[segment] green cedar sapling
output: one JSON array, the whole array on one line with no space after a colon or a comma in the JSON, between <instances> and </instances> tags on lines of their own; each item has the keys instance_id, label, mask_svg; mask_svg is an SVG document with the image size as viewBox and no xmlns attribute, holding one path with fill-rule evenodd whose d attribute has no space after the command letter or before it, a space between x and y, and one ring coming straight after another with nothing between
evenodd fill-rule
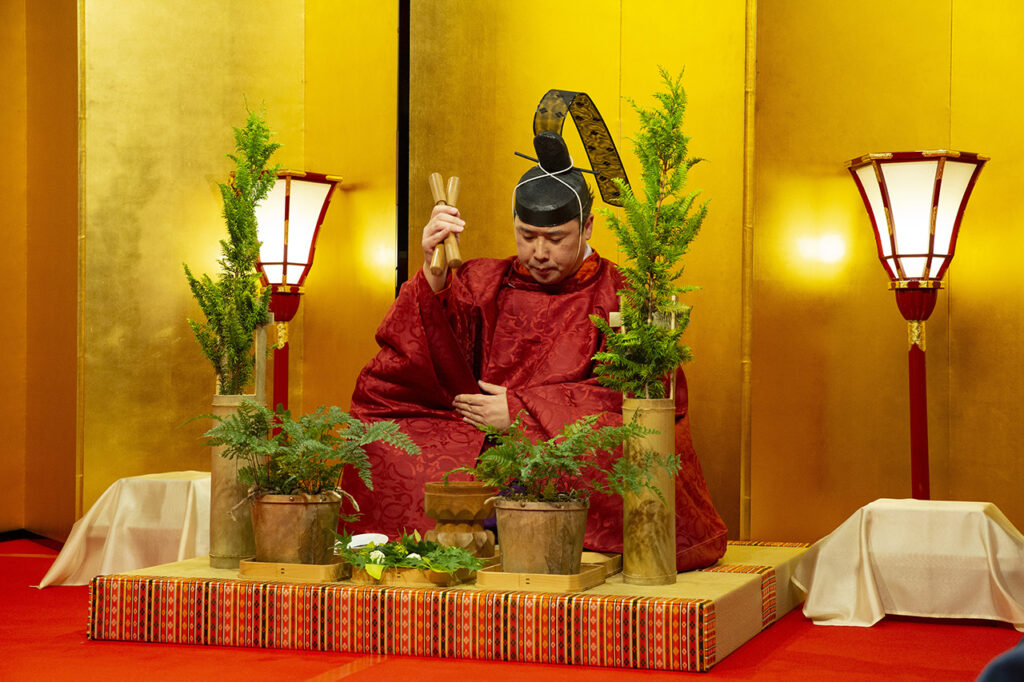
<instances>
[{"instance_id":1,"label":"green cedar sapling","mask_svg":"<svg viewBox=\"0 0 1024 682\"><path fill-rule=\"evenodd\" d=\"M676 283L684 271L681 262L707 214L707 203L694 205L699 192L686 192L688 171L702 159L687 156L688 137L681 131L687 96L681 84L682 72L674 78L662 67L660 73L666 90L653 94L658 104L648 109L628 99L640 120L640 129L633 142L642 170L643 197L637 196L629 185L617 179L623 201L624 219L606 209L602 211L628 262L618 267L626 279L627 288L621 291L621 311L624 331L611 328L607 321L596 316L590 318L606 337L606 348L594 355L599 382L635 398L664 398L666 380L679 364L691 359L691 350L680 341L689 320L690 308L678 302L678 295L697 288ZM674 328L666 323L675 314Z\"/></svg>"},{"instance_id":2,"label":"green cedar sapling","mask_svg":"<svg viewBox=\"0 0 1024 682\"><path fill-rule=\"evenodd\" d=\"M229 236L221 241L220 271L215 280L205 274L196 279L186 263L184 270L191 290L205 317L205 323L189 319L189 323L204 354L211 363L218 378L219 394L241 394L253 377L255 361L253 351L255 329L268 322L269 289L261 290L257 265L260 247L255 212L256 206L266 197L276 180L277 167L267 168L268 159L280 145L271 141L272 134L261 112L249 111L245 127L234 128L235 154L226 155L236 164L232 182L219 184L224 207L223 213Z\"/></svg>"}]
</instances>

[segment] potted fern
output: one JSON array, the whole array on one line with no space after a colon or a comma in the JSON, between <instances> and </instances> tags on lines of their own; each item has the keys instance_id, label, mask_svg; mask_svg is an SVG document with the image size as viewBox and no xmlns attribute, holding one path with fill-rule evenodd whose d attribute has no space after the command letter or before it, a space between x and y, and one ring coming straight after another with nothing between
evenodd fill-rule
<instances>
[{"instance_id":1,"label":"potted fern","mask_svg":"<svg viewBox=\"0 0 1024 682\"><path fill-rule=\"evenodd\" d=\"M257 266L260 245L254 208L265 198L276 181L275 168L267 168L268 159L280 145L271 141L271 133L261 113L249 111L244 127L234 129L235 153L227 155L235 164L233 181L219 184L228 238L220 240L219 274L214 278L207 274L196 278L187 264L183 264L186 278L205 320L188 320L203 354L210 363L217 378L217 389L213 398L213 413L224 416L237 408L255 377L255 391L248 397L264 401L261 366L265 351L253 347L266 344L264 326L269 320L269 290L261 290ZM230 512L245 495L245 491L236 481L234 463L220 458L215 447L211 460L210 561L214 568L238 568L239 560L253 553L252 530L248 515L234 515ZM256 345L255 337L264 340Z\"/></svg>"},{"instance_id":2,"label":"potted fern","mask_svg":"<svg viewBox=\"0 0 1024 682\"><path fill-rule=\"evenodd\" d=\"M205 433L209 445L222 447L221 457L237 462L238 481L246 488L250 502L255 544L255 561L312 564L332 563L335 534L343 501L347 499L358 513L354 500L340 486L343 473L349 467L353 468L368 488L372 489L369 461L364 448L371 443L383 442L409 454L419 454L419 447L391 421L365 423L334 407L321 407L296 419L282 407L275 411L246 399L234 413L213 417L217 423Z\"/></svg>"},{"instance_id":3,"label":"potted fern","mask_svg":"<svg viewBox=\"0 0 1024 682\"><path fill-rule=\"evenodd\" d=\"M499 488L494 502L503 571L512 573L579 574L590 491L636 495L650 486L649 471L657 464L673 467L674 454L666 460L646 450L636 459L616 458L611 453L628 439L642 437L648 430L636 423L593 428L600 415L587 416L567 426L556 436L544 441L535 441L528 435L520 414L506 430L485 426L491 445L478 456L476 466L455 469L445 474L444 480L456 472L471 473L479 482Z\"/></svg>"},{"instance_id":4,"label":"potted fern","mask_svg":"<svg viewBox=\"0 0 1024 682\"><path fill-rule=\"evenodd\" d=\"M606 320L591 316L606 338L606 348L594 356L600 383L623 392L623 421L638 420L660 435L625 446L625 457L635 457L638 451L653 447L662 452L674 452L674 384L676 367L691 359L691 350L680 341L689 321L690 308L678 302L678 295L696 288L677 285L684 268L681 262L707 214L707 203L694 203L699 192L686 191L687 173L700 159L687 156L688 137L681 130L687 99L681 83L682 73L674 79L665 69L659 69L665 90L654 95L658 105L648 109L629 99L640 120L640 129L633 141L642 172L642 196L638 196L628 184L617 180L622 195L624 218L604 209L603 213L627 261L619 267L628 285L620 294L621 329L613 329ZM662 495L627 495L625 499L623 574L627 582L664 585L675 581L674 477L666 470L651 472Z\"/></svg>"}]
</instances>

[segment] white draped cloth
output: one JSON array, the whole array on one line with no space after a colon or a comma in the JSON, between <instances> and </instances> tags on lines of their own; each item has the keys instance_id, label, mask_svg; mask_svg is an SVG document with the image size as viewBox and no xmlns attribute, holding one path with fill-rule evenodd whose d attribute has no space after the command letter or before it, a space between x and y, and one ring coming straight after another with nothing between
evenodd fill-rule
<instances>
[{"instance_id":1,"label":"white draped cloth","mask_svg":"<svg viewBox=\"0 0 1024 682\"><path fill-rule=\"evenodd\" d=\"M40 583L40 588L50 585L85 585L95 576L123 572L209 554L210 472L184 471L123 478L112 484L85 515L75 523L67 541L53 564Z\"/></svg>"},{"instance_id":2,"label":"white draped cloth","mask_svg":"<svg viewBox=\"0 0 1024 682\"><path fill-rule=\"evenodd\" d=\"M806 595L803 613L817 624L871 626L887 614L944 618L975 618L1005 621L1024 631L1024 537L994 504L981 502L879 499L865 506L806 552L793 576L793 581Z\"/></svg>"}]
</instances>

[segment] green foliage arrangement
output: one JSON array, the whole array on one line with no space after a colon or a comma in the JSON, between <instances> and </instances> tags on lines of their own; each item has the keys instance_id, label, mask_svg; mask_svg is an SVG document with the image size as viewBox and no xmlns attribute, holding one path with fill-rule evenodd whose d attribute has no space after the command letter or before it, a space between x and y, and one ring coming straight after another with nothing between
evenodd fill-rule
<instances>
[{"instance_id":1,"label":"green foliage arrangement","mask_svg":"<svg viewBox=\"0 0 1024 682\"><path fill-rule=\"evenodd\" d=\"M453 473L470 473L479 481L499 488L499 493L505 498L550 502L586 499L592 490L622 495L626 492L639 493L646 489L657 490L651 483L651 470L657 465L668 467L673 473L679 468L678 458L673 454L661 458L650 450L633 457L617 457L608 466L602 463L600 455L612 451L628 440L642 437L652 431L634 423L618 426L594 427L600 415L587 416L567 425L556 437L536 443L526 434L521 413L506 430L488 426L480 427L494 444L479 455L475 467L461 467L448 472L443 477L445 483Z\"/></svg>"},{"instance_id":2,"label":"green foliage arrangement","mask_svg":"<svg viewBox=\"0 0 1024 682\"><path fill-rule=\"evenodd\" d=\"M186 263L183 268L191 290L205 317L206 322L188 321L204 354L211 363L218 377L218 389L221 394L242 394L252 377L255 363L253 354L254 330L268 322L269 290L260 291L260 278L256 268L260 245L254 208L266 197L276 180L276 167L266 168L269 158L280 145L270 141L272 134L261 113L249 111L244 128L234 128L235 154L227 155L235 164L234 181L219 184L228 234L227 240L221 240L220 272L215 281L208 274L196 279Z\"/></svg>"},{"instance_id":3,"label":"green foliage arrangement","mask_svg":"<svg viewBox=\"0 0 1024 682\"><path fill-rule=\"evenodd\" d=\"M385 570L389 568L407 568L436 571L453 575L460 570L475 571L482 569L482 562L466 550L460 547L439 545L439 543L422 539L417 530L411 535L402 535L399 540L379 545L372 543L360 548L349 548L351 536L338 534L337 550L346 561L356 567L362 568L376 580L380 580Z\"/></svg>"},{"instance_id":4,"label":"green foliage arrangement","mask_svg":"<svg viewBox=\"0 0 1024 682\"><path fill-rule=\"evenodd\" d=\"M691 349L681 344L681 337L689 321L690 308L676 301L679 294L696 289L675 284L684 271L680 261L699 230L708 210L708 204L693 205L699 192L686 193L687 172L702 159L687 157L688 137L681 131L687 96L681 84L682 74L673 79L663 67L659 72L666 89L654 95L659 105L646 109L632 100L628 100L639 116L641 128L633 142L642 170L643 199L636 196L629 185L617 179L623 198L624 220L607 210L601 210L629 262L619 267L629 287L621 292L623 302L620 310L625 331L619 334L604 320L591 315L592 322L605 334L607 348L593 357L599 364L596 371L601 384L635 397L664 398L665 379L681 363L692 359ZM666 322L674 312L676 325L672 329Z\"/></svg>"},{"instance_id":5,"label":"green foliage arrangement","mask_svg":"<svg viewBox=\"0 0 1024 682\"><path fill-rule=\"evenodd\" d=\"M250 486L250 494L317 494L334 491L354 502L349 494L340 489L341 477L346 467L352 466L368 488L372 489L369 461L364 446L377 442L386 443L409 454L419 454L419 447L392 421L365 423L334 407L319 407L310 414L293 419L289 411L280 407L275 411L245 399L236 412L226 416L212 416L218 422L204 434L208 444L225 446L221 456L242 461L238 469L239 481Z\"/></svg>"}]
</instances>

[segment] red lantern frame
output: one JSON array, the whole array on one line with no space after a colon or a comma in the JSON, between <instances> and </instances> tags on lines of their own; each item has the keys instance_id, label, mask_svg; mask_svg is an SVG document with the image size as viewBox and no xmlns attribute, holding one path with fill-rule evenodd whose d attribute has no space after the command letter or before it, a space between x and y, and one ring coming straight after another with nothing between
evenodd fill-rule
<instances>
[{"instance_id":1,"label":"red lantern frame","mask_svg":"<svg viewBox=\"0 0 1024 682\"><path fill-rule=\"evenodd\" d=\"M908 355L910 409L911 481L912 496L917 499L930 499L928 451L925 349L925 322L934 309L942 279L953 257L963 214L979 174L988 158L979 154L946 150L869 154L847 161L847 167L857 186L872 224L879 258L890 279L890 289L895 290L898 308L908 323L909 346ZM918 172L934 161L930 196L926 203L917 197L919 207L928 206L926 217L907 210L914 201L901 197L900 224L898 224L891 190L895 188L895 164L916 164ZM921 244L923 235L912 233L902 221L915 222L918 228L926 222L928 230L926 251L904 252L904 241ZM948 162L973 167L956 169L955 180L945 182ZM924 265L919 271L908 274L908 263ZM941 222L943 239L937 244L937 228ZM875 185L865 184L865 176L874 178ZM884 215L885 230L881 230L879 213ZM871 168L872 174L859 172ZM963 170L971 173L965 178ZM935 268L936 259L942 260Z\"/></svg>"},{"instance_id":2,"label":"red lantern frame","mask_svg":"<svg viewBox=\"0 0 1024 682\"><path fill-rule=\"evenodd\" d=\"M274 373L273 404L288 407L288 384L289 348L286 323L292 320L297 312L303 291L303 286L313 262L319 232L335 190L342 178L336 176L312 172L281 170L276 173L279 181L285 181L281 229L283 229L280 259L265 260L261 243L261 258L257 264L263 285L271 288L270 308L278 327L278 344L274 351ZM292 216L292 181L326 184L328 187L311 233L308 252L300 254L302 260L295 259L296 254L289 249L289 234ZM288 270L300 265L302 269L295 282L288 282ZM276 222L272 225L260 225L261 242L268 231L279 229ZM268 268L280 268L280 281L272 281L268 274ZM265 216L270 220L277 220L275 216Z\"/></svg>"}]
</instances>

